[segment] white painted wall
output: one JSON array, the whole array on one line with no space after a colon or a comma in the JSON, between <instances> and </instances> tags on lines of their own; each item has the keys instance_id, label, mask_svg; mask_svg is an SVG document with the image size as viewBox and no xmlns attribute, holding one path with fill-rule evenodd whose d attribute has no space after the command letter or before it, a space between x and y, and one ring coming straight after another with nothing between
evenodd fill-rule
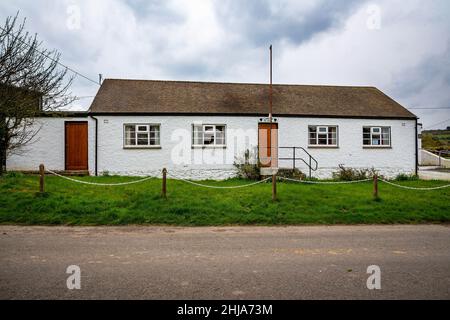
<instances>
[{"instance_id":1,"label":"white painted wall","mask_svg":"<svg viewBox=\"0 0 450 320\"><path fill-rule=\"evenodd\" d=\"M441 166L445 168L450 168L450 159L447 159L439 156L424 149L420 149L420 165L425 166Z\"/></svg>"},{"instance_id":2,"label":"white painted wall","mask_svg":"<svg viewBox=\"0 0 450 320\"><path fill-rule=\"evenodd\" d=\"M359 168L376 168L383 175L393 177L400 173L413 174L415 170L415 120L344 119L329 118L280 118L279 123L279 146L308 146L308 125L338 125L338 148L305 148L319 162L319 170L312 175L321 178L328 178L340 163L346 167ZM391 148L363 148L362 134L363 126L391 126ZM303 164L298 167L306 173L308 169ZM288 162L281 162L280 166L288 165Z\"/></svg>"},{"instance_id":3,"label":"white painted wall","mask_svg":"<svg viewBox=\"0 0 450 320\"><path fill-rule=\"evenodd\" d=\"M257 144L257 135L258 117L186 116L98 116L98 172L125 175L160 175L164 166L174 175L196 179L221 179L233 176L235 172L233 165L236 156L242 157L246 148L255 151ZM319 118L278 118L279 126L279 146L296 146L303 147L319 161L319 170L312 175L321 178L329 178L340 164L350 167L361 168L374 168L380 170L381 174L391 177L401 173L415 173L415 120L386 120ZM64 121L74 121L74 118L41 118L43 126L38 136L39 140L28 147L28 152L20 156L13 156L8 159L6 167L10 170L35 170L40 163L44 162L48 168L55 170L64 170ZM159 123L161 127L161 149L123 149L123 127L124 123ZM191 145L192 123L215 124L225 124L227 128L227 149L192 149ZM334 149L326 148L308 148L308 125L337 125L339 129L339 147ZM392 149L365 149L362 145L362 126L391 126ZM89 122L89 171L94 173L94 144L95 123L90 117ZM292 167L292 161L280 161L280 167ZM304 165L297 165L304 172L308 171ZM280 157L287 151L280 151ZM81 121L87 118L76 118ZM290 151L286 156L291 157Z\"/></svg>"},{"instance_id":4,"label":"white painted wall","mask_svg":"<svg viewBox=\"0 0 450 320\"><path fill-rule=\"evenodd\" d=\"M35 124L35 128L40 130L32 142L21 148L19 154L13 154L7 157L6 166L7 170L14 171L36 171L41 163L45 164L46 168L56 171L61 171L65 169L65 157L64 153L65 143L65 121L88 121L88 131L89 139L88 143L89 157L89 162L88 164L91 175L94 173L94 156L93 158L95 143L95 127L92 119L85 117L78 117L50 118L44 117L37 120Z\"/></svg>"},{"instance_id":5,"label":"white painted wall","mask_svg":"<svg viewBox=\"0 0 450 320\"><path fill-rule=\"evenodd\" d=\"M165 166L171 174L196 179L220 179L232 177L236 174L233 164L236 155L243 155L246 148L255 148L257 144L257 118L249 117L195 117L173 116L137 116L119 117L115 116L109 117L99 116L99 125L98 168L99 172L107 171L111 174L126 175L152 175L159 176ZM123 149L123 127L125 123L155 123L160 124L161 149ZM226 149L218 148L191 149L192 123L215 124L226 124L227 144Z\"/></svg>"}]
</instances>

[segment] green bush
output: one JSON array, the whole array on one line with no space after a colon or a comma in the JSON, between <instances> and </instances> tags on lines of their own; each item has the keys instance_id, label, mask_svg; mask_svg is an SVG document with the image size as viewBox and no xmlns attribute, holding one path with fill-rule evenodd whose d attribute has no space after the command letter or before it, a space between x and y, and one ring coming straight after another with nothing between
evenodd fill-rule
<instances>
[{"instance_id":1,"label":"green bush","mask_svg":"<svg viewBox=\"0 0 450 320\"><path fill-rule=\"evenodd\" d=\"M234 165L237 170L238 176L239 178L255 180L259 180L260 178L260 168L259 163L252 163L251 159L252 157L250 150L247 149L244 154L245 155L241 158L236 158Z\"/></svg>"},{"instance_id":2,"label":"green bush","mask_svg":"<svg viewBox=\"0 0 450 320\"><path fill-rule=\"evenodd\" d=\"M238 177L241 178L245 179L258 180L260 179L260 167L256 164L245 164L233 163L236 168L238 173Z\"/></svg>"},{"instance_id":3,"label":"green bush","mask_svg":"<svg viewBox=\"0 0 450 320\"><path fill-rule=\"evenodd\" d=\"M6 178L20 178L24 177L24 174L21 172L13 171L9 171L11 172L7 172L5 175Z\"/></svg>"},{"instance_id":4,"label":"green bush","mask_svg":"<svg viewBox=\"0 0 450 320\"><path fill-rule=\"evenodd\" d=\"M355 168L347 168L342 165L339 165L339 170L333 173L332 175L335 180L351 181L369 179L374 177L374 175L378 175L381 179L383 177L378 174L378 171L373 168L368 169L368 168L357 169Z\"/></svg>"},{"instance_id":5,"label":"green bush","mask_svg":"<svg viewBox=\"0 0 450 320\"><path fill-rule=\"evenodd\" d=\"M300 180L304 180L308 177L303 172L296 168L294 169L279 169L278 171L278 175L279 177L290 178Z\"/></svg>"},{"instance_id":6,"label":"green bush","mask_svg":"<svg viewBox=\"0 0 450 320\"><path fill-rule=\"evenodd\" d=\"M399 181L414 181L419 180L419 177L417 175L400 173L400 174L397 175L394 180Z\"/></svg>"}]
</instances>

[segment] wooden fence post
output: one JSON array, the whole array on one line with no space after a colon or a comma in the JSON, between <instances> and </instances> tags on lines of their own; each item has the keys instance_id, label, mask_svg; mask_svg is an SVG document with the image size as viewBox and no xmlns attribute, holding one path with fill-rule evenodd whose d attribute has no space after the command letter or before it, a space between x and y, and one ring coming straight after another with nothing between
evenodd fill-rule
<instances>
[{"instance_id":1,"label":"wooden fence post","mask_svg":"<svg viewBox=\"0 0 450 320\"><path fill-rule=\"evenodd\" d=\"M373 177L373 195L375 199L378 199L378 176L375 174Z\"/></svg>"},{"instance_id":2,"label":"wooden fence post","mask_svg":"<svg viewBox=\"0 0 450 320\"><path fill-rule=\"evenodd\" d=\"M167 176L167 169L165 168L163 168L162 173L162 197L164 198L168 197L166 196L167 188L166 180Z\"/></svg>"},{"instance_id":3,"label":"wooden fence post","mask_svg":"<svg viewBox=\"0 0 450 320\"><path fill-rule=\"evenodd\" d=\"M40 164L39 167L39 173L40 177L39 179L40 183L40 187L39 189L40 193L44 193L45 191L45 179L44 181L45 175L45 169L44 164Z\"/></svg>"},{"instance_id":4,"label":"wooden fence post","mask_svg":"<svg viewBox=\"0 0 450 320\"><path fill-rule=\"evenodd\" d=\"M276 201L277 197L276 182L276 174L273 174L272 177L272 200L275 201Z\"/></svg>"}]
</instances>

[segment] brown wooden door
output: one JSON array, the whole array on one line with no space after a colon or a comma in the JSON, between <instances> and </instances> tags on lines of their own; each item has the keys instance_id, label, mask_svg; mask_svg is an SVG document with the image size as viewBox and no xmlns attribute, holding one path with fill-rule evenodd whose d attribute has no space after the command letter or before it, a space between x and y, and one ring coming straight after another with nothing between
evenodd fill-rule
<instances>
[{"instance_id":1,"label":"brown wooden door","mask_svg":"<svg viewBox=\"0 0 450 320\"><path fill-rule=\"evenodd\" d=\"M258 123L258 141L259 159L261 167L278 167L278 123L272 123L272 128L269 123Z\"/></svg>"},{"instance_id":2,"label":"brown wooden door","mask_svg":"<svg viewBox=\"0 0 450 320\"><path fill-rule=\"evenodd\" d=\"M65 170L88 170L88 122L65 122Z\"/></svg>"}]
</instances>

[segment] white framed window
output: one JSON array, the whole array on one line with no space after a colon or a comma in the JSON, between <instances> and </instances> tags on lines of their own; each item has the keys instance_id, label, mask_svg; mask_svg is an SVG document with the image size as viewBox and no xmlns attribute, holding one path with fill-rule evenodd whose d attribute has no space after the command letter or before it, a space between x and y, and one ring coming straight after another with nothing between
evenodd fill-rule
<instances>
[{"instance_id":1,"label":"white framed window","mask_svg":"<svg viewBox=\"0 0 450 320\"><path fill-rule=\"evenodd\" d=\"M192 132L192 146L219 146L223 147L226 146L226 126L217 124L194 124Z\"/></svg>"},{"instance_id":2,"label":"white framed window","mask_svg":"<svg viewBox=\"0 0 450 320\"><path fill-rule=\"evenodd\" d=\"M145 148L160 147L160 124L124 124L124 148Z\"/></svg>"},{"instance_id":3,"label":"white framed window","mask_svg":"<svg viewBox=\"0 0 450 320\"><path fill-rule=\"evenodd\" d=\"M363 146L384 147L391 147L391 127L374 127L364 126L363 129Z\"/></svg>"},{"instance_id":4,"label":"white framed window","mask_svg":"<svg viewBox=\"0 0 450 320\"><path fill-rule=\"evenodd\" d=\"M309 137L309 146L323 146L338 147L338 126L318 126L312 125L308 127Z\"/></svg>"}]
</instances>

